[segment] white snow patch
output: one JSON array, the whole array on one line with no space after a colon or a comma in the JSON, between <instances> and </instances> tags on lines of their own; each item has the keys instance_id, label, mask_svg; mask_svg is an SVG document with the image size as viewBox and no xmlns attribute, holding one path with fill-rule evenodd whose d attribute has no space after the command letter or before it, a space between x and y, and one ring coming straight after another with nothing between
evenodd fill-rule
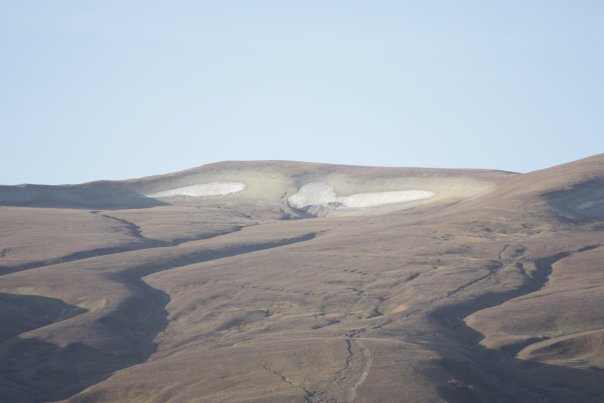
<instances>
[{"instance_id":1,"label":"white snow patch","mask_svg":"<svg viewBox=\"0 0 604 403\"><path fill-rule=\"evenodd\" d=\"M604 199L600 199L602 200L594 200L586 201L578 205L577 208L581 210L585 210L599 205L604 204Z\"/></svg>"},{"instance_id":2,"label":"white snow patch","mask_svg":"<svg viewBox=\"0 0 604 403\"><path fill-rule=\"evenodd\" d=\"M246 184L235 182L212 182L210 183L200 184L177 188L167 190L146 195L147 197L158 198L177 196L191 196L195 197L225 195L241 191L246 188Z\"/></svg>"},{"instance_id":3,"label":"white snow patch","mask_svg":"<svg viewBox=\"0 0 604 403\"><path fill-rule=\"evenodd\" d=\"M334 188L327 184L320 182L314 182L302 186L297 193L289 197L288 201L291 206L297 208L301 208L312 205L326 205L337 200L337 198Z\"/></svg>"},{"instance_id":4,"label":"white snow patch","mask_svg":"<svg viewBox=\"0 0 604 403\"><path fill-rule=\"evenodd\" d=\"M392 191L369 193L360 193L351 195L351 196L340 198L343 199L342 203L345 207L358 208L380 206L380 205L400 203L425 199L433 196L436 194L430 191L416 190L407 190L405 191Z\"/></svg>"},{"instance_id":5,"label":"white snow patch","mask_svg":"<svg viewBox=\"0 0 604 403\"><path fill-rule=\"evenodd\" d=\"M320 182L314 182L302 186L297 193L289 197L288 201L291 206L295 208L302 208L310 206L328 206L336 208L365 208L414 201L429 198L435 195L433 191L415 190L393 191L366 193L360 193L342 197L337 196L333 187L326 183Z\"/></svg>"}]
</instances>

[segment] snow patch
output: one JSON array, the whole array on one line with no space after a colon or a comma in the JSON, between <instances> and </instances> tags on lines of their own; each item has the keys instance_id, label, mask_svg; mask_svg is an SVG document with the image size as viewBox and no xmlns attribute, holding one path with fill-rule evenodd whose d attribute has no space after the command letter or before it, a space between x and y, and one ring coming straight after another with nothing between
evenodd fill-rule
<instances>
[{"instance_id":1,"label":"snow patch","mask_svg":"<svg viewBox=\"0 0 604 403\"><path fill-rule=\"evenodd\" d=\"M348 196L338 197L333 187L326 183L320 182L314 182L302 186L297 193L288 198L289 205L299 209L311 206L318 206L338 208L360 208L375 207L390 204L402 203L430 198L436 194L432 191L416 190L393 191L366 193L359 193Z\"/></svg>"},{"instance_id":2,"label":"snow patch","mask_svg":"<svg viewBox=\"0 0 604 403\"><path fill-rule=\"evenodd\" d=\"M210 183L200 184L177 188L167 190L146 195L147 197L160 198L178 196L189 196L196 197L211 196L224 195L238 192L243 190L246 188L246 184L235 182L212 182Z\"/></svg>"},{"instance_id":3,"label":"snow patch","mask_svg":"<svg viewBox=\"0 0 604 403\"><path fill-rule=\"evenodd\" d=\"M327 205L336 201L338 198L333 187L325 183L319 182L314 182L302 186L297 193L289 197L288 200L290 206L297 208L301 208L312 205Z\"/></svg>"},{"instance_id":4,"label":"snow patch","mask_svg":"<svg viewBox=\"0 0 604 403\"><path fill-rule=\"evenodd\" d=\"M580 210L586 210L600 205L604 205L604 199L600 199L602 200L594 200L586 201L578 205L577 208Z\"/></svg>"},{"instance_id":5,"label":"snow patch","mask_svg":"<svg viewBox=\"0 0 604 403\"><path fill-rule=\"evenodd\" d=\"M338 199L343 199L342 204L346 207L356 208L373 207L388 204L392 204L420 200L432 197L436 194L430 191L416 190L408 190L404 191L393 191L369 193L360 193Z\"/></svg>"}]
</instances>

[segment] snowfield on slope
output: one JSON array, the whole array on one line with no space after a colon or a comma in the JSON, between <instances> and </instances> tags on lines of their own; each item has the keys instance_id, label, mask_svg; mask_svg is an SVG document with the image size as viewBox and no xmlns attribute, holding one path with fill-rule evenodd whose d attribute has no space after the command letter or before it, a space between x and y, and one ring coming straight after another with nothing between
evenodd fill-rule
<instances>
[{"instance_id":1,"label":"snowfield on slope","mask_svg":"<svg viewBox=\"0 0 604 403\"><path fill-rule=\"evenodd\" d=\"M585 210L603 205L604 205L604 199L599 199L601 200L591 200L583 202L576 207L580 210Z\"/></svg>"},{"instance_id":2,"label":"snowfield on slope","mask_svg":"<svg viewBox=\"0 0 604 403\"><path fill-rule=\"evenodd\" d=\"M171 189L146 195L147 197L160 198L178 196L187 196L196 197L211 196L224 195L238 192L243 190L247 187L245 184L237 182L212 182L210 183L193 185Z\"/></svg>"},{"instance_id":3,"label":"snowfield on slope","mask_svg":"<svg viewBox=\"0 0 604 403\"><path fill-rule=\"evenodd\" d=\"M365 193L359 193L348 196L338 197L333 187L327 183L321 182L314 182L302 186L297 193L288 198L289 205L299 209L311 206L319 206L341 208L360 208L375 207L390 204L401 203L425 199L432 197L436 194L432 191L416 190L392 191Z\"/></svg>"}]
</instances>

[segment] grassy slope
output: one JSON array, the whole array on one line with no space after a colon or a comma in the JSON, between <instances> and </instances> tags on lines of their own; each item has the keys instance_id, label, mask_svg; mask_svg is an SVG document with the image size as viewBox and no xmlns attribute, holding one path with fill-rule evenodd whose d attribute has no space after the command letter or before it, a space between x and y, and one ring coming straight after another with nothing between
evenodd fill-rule
<instances>
[{"instance_id":1,"label":"grassy slope","mask_svg":"<svg viewBox=\"0 0 604 403\"><path fill-rule=\"evenodd\" d=\"M212 201L171 200L169 205L98 211L20 207L0 207L0 221L6 230L0 239L1 265L8 267L0 282L0 314L14 330L0 344L0 400L146 401L185 400L219 401L441 400L484 401L589 401L604 397L601 299L604 275L601 270L603 234L599 208L577 211L580 200L599 197L598 179L604 178L604 157L596 157L522 176L486 171L405 170L276 163L226 163L162 177L126 182L127 189L156 189L167 184L184 185L203 177L233 180L244 176L260 187L264 171L277 176L267 191ZM283 205L283 194L316 177L332 179L341 192L388 190L398 184L436 186L445 196L411 208L378 215L284 220L298 214ZM460 193L459 183L492 183L491 192ZM443 186L441 178L464 177Z\"/></svg>"}]
</instances>

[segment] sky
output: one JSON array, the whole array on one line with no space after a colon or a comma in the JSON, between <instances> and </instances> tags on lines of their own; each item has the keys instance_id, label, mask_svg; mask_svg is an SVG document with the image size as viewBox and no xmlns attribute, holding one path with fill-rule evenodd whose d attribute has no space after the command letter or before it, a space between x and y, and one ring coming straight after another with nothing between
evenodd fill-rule
<instances>
[{"instance_id":1,"label":"sky","mask_svg":"<svg viewBox=\"0 0 604 403\"><path fill-rule=\"evenodd\" d=\"M482 168L528 172L604 152L604 0L515 0L503 1L427 0L410 1L268 0L180 1L0 0L0 184L40 183L47 184L74 183L105 179L124 179L172 172L222 160L290 160L376 166Z\"/></svg>"}]
</instances>

